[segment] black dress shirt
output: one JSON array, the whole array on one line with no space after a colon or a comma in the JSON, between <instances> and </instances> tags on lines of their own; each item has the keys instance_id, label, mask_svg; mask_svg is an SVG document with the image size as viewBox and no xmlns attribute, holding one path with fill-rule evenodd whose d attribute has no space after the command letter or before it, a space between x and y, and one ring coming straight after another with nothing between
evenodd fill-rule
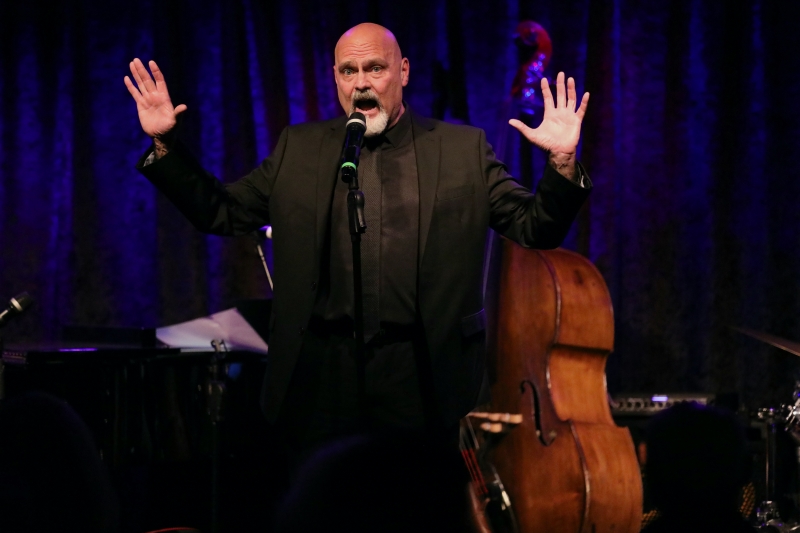
<instances>
[{"instance_id":1,"label":"black dress shirt","mask_svg":"<svg viewBox=\"0 0 800 533\"><path fill-rule=\"evenodd\" d=\"M380 165L379 172L382 188L381 201L380 280L380 322L403 325L412 324L415 320L416 292L419 237L419 185L410 114L406 111L394 126L381 136L365 139L361 158L369 151L380 151ZM315 306L315 315L327 321L338 321L353 317L353 297L352 246L348 226L347 199L348 185L339 179L333 192L329 234L323 256L322 277ZM366 198L366 202L377 201L373 198Z\"/></svg>"}]
</instances>

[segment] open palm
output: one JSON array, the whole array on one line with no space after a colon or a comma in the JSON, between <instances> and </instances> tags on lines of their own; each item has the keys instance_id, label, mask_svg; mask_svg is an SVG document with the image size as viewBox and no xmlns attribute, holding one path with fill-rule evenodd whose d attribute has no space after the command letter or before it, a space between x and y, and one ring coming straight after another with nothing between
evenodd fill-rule
<instances>
[{"instance_id":1,"label":"open palm","mask_svg":"<svg viewBox=\"0 0 800 533\"><path fill-rule=\"evenodd\" d=\"M560 72L557 77L556 86L557 92L555 104L547 79L543 77L541 84L544 107L544 116L540 126L534 129L515 119L510 120L509 124L517 129L533 144L551 154L575 154L580 136L580 130L582 121L588 106L589 96L588 92L583 95L580 105L576 110L577 103L574 79L570 77L567 81L565 90L564 73Z\"/></svg>"},{"instance_id":2,"label":"open palm","mask_svg":"<svg viewBox=\"0 0 800 533\"><path fill-rule=\"evenodd\" d=\"M140 122L144 132L152 138L163 139L172 132L177 123L177 116L188 108L182 104L176 107L172 104L164 77L154 60L149 62L152 77L140 60L136 58L130 64L131 73L136 82L136 86L127 75L123 81L136 102Z\"/></svg>"}]
</instances>

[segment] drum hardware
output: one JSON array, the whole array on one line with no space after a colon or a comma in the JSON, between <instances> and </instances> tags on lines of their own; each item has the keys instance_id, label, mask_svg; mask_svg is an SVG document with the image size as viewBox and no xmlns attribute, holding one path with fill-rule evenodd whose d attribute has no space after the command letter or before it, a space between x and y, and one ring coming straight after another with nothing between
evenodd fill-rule
<instances>
[{"instance_id":1,"label":"drum hardware","mask_svg":"<svg viewBox=\"0 0 800 533\"><path fill-rule=\"evenodd\" d=\"M781 532L785 530L785 527L780 518L780 516L776 502L768 500L765 500L760 503L756 511L757 528L762 531L774 531Z\"/></svg>"},{"instance_id":2,"label":"drum hardware","mask_svg":"<svg viewBox=\"0 0 800 533\"><path fill-rule=\"evenodd\" d=\"M784 425L784 431L790 432L796 444L800 444L800 436L797 432L800 428L800 382L797 382L793 393L794 401L792 405L781 404L779 408L761 408L756 413L756 418L767 424L765 455L765 498L758 506L756 512L756 525L759 530L768 531L778 531L779 533L800 532L800 524L795 522L787 523L783 522L775 499L776 495L777 451L777 428L779 424ZM795 452L798 463L800 467L800 447L796 447ZM797 501L793 502L797 507ZM794 499L798 500L796 494Z\"/></svg>"},{"instance_id":3,"label":"drum hardware","mask_svg":"<svg viewBox=\"0 0 800 533\"><path fill-rule=\"evenodd\" d=\"M765 494L764 499L756 508L756 526L759 530L768 531L792 531L783 524L775 498L775 484L777 449L777 425L784 419L783 408L759 408L754 416L767 425L765 452Z\"/></svg>"},{"instance_id":4,"label":"drum hardware","mask_svg":"<svg viewBox=\"0 0 800 533\"><path fill-rule=\"evenodd\" d=\"M783 524L775 499L775 477L777 470L777 424L782 424L785 431L789 432L796 444L800 446L800 382L796 382L792 405L781 404L778 408L771 407L758 409L754 417L767 425L765 453L765 499L758 505L756 513L756 526L759 530L768 531L777 531L781 533L794 532L800 532L800 525L796 523ZM800 357L800 343L759 331L746 328L732 327L732 329L789 353ZM800 448L796 448L798 464L800 467Z\"/></svg>"},{"instance_id":5,"label":"drum hardware","mask_svg":"<svg viewBox=\"0 0 800 533\"><path fill-rule=\"evenodd\" d=\"M767 424L765 470L765 503L772 503L775 496L775 483L776 461L777 452L776 449L777 425L783 417L780 409L770 408L761 408L756 412L756 417ZM772 506L766 505L765 512Z\"/></svg>"}]
</instances>

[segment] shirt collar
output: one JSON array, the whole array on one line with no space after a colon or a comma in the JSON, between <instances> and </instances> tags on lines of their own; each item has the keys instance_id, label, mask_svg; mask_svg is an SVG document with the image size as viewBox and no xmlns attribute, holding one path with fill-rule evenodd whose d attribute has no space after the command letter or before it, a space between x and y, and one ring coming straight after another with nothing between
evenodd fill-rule
<instances>
[{"instance_id":1,"label":"shirt collar","mask_svg":"<svg viewBox=\"0 0 800 533\"><path fill-rule=\"evenodd\" d=\"M404 107L404 111L398 120L398 122L379 137L375 138L365 138L365 143L369 146L374 147L383 145L387 148L397 148L402 144L411 128L410 108L407 103L403 102Z\"/></svg>"},{"instance_id":2,"label":"shirt collar","mask_svg":"<svg viewBox=\"0 0 800 533\"><path fill-rule=\"evenodd\" d=\"M398 147L405 138L411 126L410 114L410 110L407 104L403 101L404 111L395 125L386 131L384 135L385 141L393 147Z\"/></svg>"}]
</instances>

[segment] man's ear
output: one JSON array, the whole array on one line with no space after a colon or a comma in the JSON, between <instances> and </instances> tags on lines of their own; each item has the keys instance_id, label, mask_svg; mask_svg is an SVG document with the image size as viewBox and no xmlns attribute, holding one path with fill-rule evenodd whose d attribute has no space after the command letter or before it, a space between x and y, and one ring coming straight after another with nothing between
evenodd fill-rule
<instances>
[{"instance_id":1,"label":"man's ear","mask_svg":"<svg viewBox=\"0 0 800 533\"><path fill-rule=\"evenodd\" d=\"M409 60L407 58L403 58L401 62L401 81L403 88L407 85L409 80L410 66Z\"/></svg>"}]
</instances>

